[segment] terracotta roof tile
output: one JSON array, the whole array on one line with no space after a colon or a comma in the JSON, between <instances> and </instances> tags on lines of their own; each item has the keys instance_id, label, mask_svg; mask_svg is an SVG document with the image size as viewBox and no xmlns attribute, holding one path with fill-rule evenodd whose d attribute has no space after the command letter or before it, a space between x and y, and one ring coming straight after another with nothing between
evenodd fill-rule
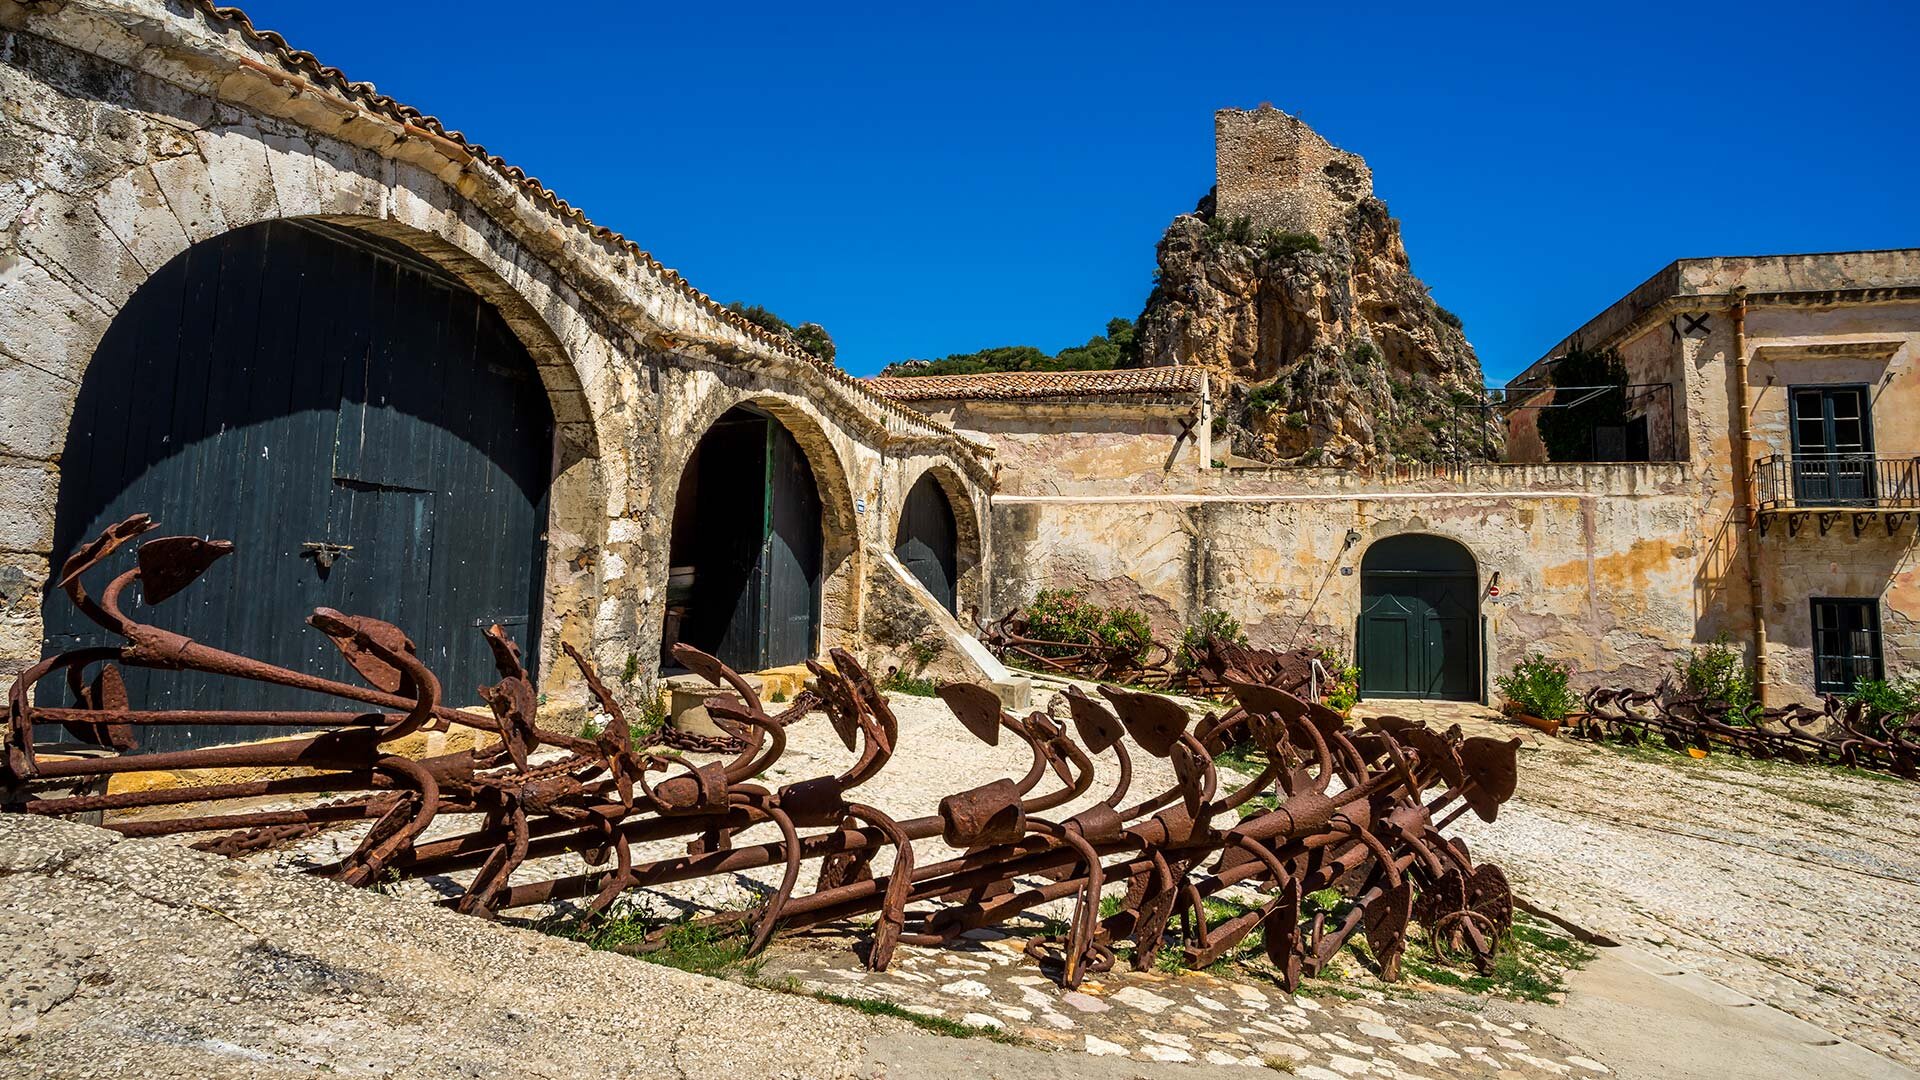
<instances>
[{"instance_id":1,"label":"terracotta roof tile","mask_svg":"<svg viewBox=\"0 0 1920 1080\"><path fill-rule=\"evenodd\" d=\"M1157 366L1144 368L1092 371L1014 372L908 377L878 377L868 380L878 393L897 401L954 400L1014 400L1148 395L1198 392L1202 367Z\"/></svg>"}]
</instances>

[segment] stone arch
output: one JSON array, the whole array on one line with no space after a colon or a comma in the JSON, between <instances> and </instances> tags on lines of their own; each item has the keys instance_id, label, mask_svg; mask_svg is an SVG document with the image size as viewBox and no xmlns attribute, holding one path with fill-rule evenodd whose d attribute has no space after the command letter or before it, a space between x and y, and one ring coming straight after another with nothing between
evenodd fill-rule
<instances>
[{"instance_id":1,"label":"stone arch","mask_svg":"<svg viewBox=\"0 0 1920 1080\"><path fill-rule=\"evenodd\" d=\"M978 509L967 481L955 466L945 461L935 461L912 475L910 480L903 485L886 534L887 546L892 547L909 494L924 480L930 478L944 495L954 516L958 607L956 614L962 625L970 628L976 625L984 611L984 579L986 560L986 539Z\"/></svg>"},{"instance_id":2,"label":"stone arch","mask_svg":"<svg viewBox=\"0 0 1920 1080\"><path fill-rule=\"evenodd\" d=\"M1480 566L1470 546L1458 538L1424 530L1406 530L1375 538L1360 558L1360 601L1356 624L1356 657L1361 669L1361 692L1370 697L1478 700L1483 691Z\"/></svg>"},{"instance_id":3,"label":"stone arch","mask_svg":"<svg viewBox=\"0 0 1920 1080\"><path fill-rule=\"evenodd\" d=\"M48 559L52 559L54 489L73 411L93 358L114 320L151 274L198 243L271 221L307 221L372 235L407 248L491 304L531 356L554 413L556 429L548 508L547 613L544 626L527 628L523 645L566 681L572 672L552 664L560 634L596 624L597 575L582 573L603 548L609 503L597 418L603 411L590 395L587 371L609 366L617 354L604 322L586 308L581 296L521 250L513 237L437 178L412 166L393 166L368 152L323 140L274 140L255 128L243 139L228 132L197 132L200 155L136 166L100 187L85 201L54 191L43 192L19 238L27 266L13 295L0 297L0 307L59 313L59 338L35 341L57 355L36 354L32 378L49 384L35 395L35 429L4 449L47 464L46 494L28 497ZM180 179L162 181L155 170L185 160L197 173L198 203L178 199ZM335 197L303 196L296 188L320 192L333 185ZM301 168L272 167L294 156ZM10 352L20 351L12 340L0 343Z\"/></svg>"},{"instance_id":4,"label":"stone arch","mask_svg":"<svg viewBox=\"0 0 1920 1080\"><path fill-rule=\"evenodd\" d=\"M835 647L857 647L859 639L861 584L865 575L852 476L827 427L800 398L765 389L738 387L724 383L710 386L686 416L675 418L675 428L689 436L665 441L668 451L658 472L662 488L655 502L657 512L671 518L686 468L702 438L725 414L744 405L768 414L796 440L813 475L821 506L822 539L820 624L816 653ZM658 563L656 581L667 579L665 543L649 564ZM648 614L656 632L664 615L664 595L659 615Z\"/></svg>"},{"instance_id":5,"label":"stone arch","mask_svg":"<svg viewBox=\"0 0 1920 1080\"><path fill-rule=\"evenodd\" d=\"M1361 573L1367 573L1370 565L1377 569L1404 569L1403 563L1416 557L1413 550L1424 545L1447 560L1445 569L1479 575L1479 559L1468 542L1462 538L1431 529L1417 528L1384 533L1373 538L1361 555Z\"/></svg>"}]
</instances>

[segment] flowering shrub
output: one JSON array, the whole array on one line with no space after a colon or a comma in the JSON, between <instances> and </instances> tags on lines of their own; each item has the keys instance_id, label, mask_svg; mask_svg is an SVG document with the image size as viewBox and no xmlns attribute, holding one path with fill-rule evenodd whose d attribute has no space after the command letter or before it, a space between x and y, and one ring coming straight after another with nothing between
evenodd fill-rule
<instances>
[{"instance_id":1,"label":"flowering shrub","mask_svg":"<svg viewBox=\"0 0 1920 1080\"><path fill-rule=\"evenodd\" d=\"M1497 678L1496 683L1503 695L1530 715L1549 721L1562 721L1574 710L1576 699L1570 687L1571 666L1534 654L1516 664L1509 675Z\"/></svg>"},{"instance_id":2,"label":"flowering shrub","mask_svg":"<svg viewBox=\"0 0 1920 1080\"><path fill-rule=\"evenodd\" d=\"M1082 646L1092 645L1123 651L1136 661L1146 654L1151 644L1150 624L1143 611L1122 607L1107 608L1090 602L1076 589L1042 589L1024 611L1028 637ZM1038 647L1034 651L1049 655L1070 655L1073 649Z\"/></svg>"}]
</instances>

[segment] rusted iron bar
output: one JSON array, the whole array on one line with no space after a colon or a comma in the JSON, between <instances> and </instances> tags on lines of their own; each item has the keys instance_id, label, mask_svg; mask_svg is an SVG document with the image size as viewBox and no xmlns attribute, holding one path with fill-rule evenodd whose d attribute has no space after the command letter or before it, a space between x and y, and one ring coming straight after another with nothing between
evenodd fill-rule
<instances>
[{"instance_id":1,"label":"rusted iron bar","mask_svg":"<svg viewBox=\"0 0 1920 1080\"><path fill-rule=\"evenodd\" d=\"M1593 688L1585 697L1586 714L1574 721L1573 734L1586 739L1634 742L1656 737L1673 749L1703 752L1730 752L1761 759L1778 759L1803 764L1838 765L1880 771L1911 780L1920 780L1920 726L1914 716L1878 713L1859 702L1845 702L1828 695L1818 709L1798 704L1755 710L1745 716L1721 700L1682 693L1668 679L1652 692L1616 687Z\"/></svg>"},{"instance_id":2,"label":"rusted iron bar","mask_svg":"<svg viewBox=\"0 0 1920 1080\"><path fill-rule=\"evenodd\" d=\"M137 587L146 610L182 590L232 549L226 542L174 536L146 542L95 599L82 580L152 525L139 515L111 528L64 565L60 585L74 604L122 643L52 655L18 677L10 690L4 760L7 811L57 815L111 812L107 825L129 836L203 835L195 846L237 857L357 824L365 831L353 853L321 871L353 885L430 876L459 885L446 904L476 917L572 900L597 916L634 889L776 867L780 883L753 911L712 916L764 947L776 930L874 916L866 963L884 968L898 944L937 945L1050 902L1070 906L1063 933L1032 939L1028 951L1071 985L1116 963L1123 941L1143 967L1171 937L1192 966L1210 964L1263 927L1267 951L1290 988L1361 933L1390 979L1414 924L1439 948L1487 966L1511 923L1512 901L1499 868L1475 863L1442 829L1465 811L1491 821L1515 787L1517 741L1471 738L1388 717L1352 729L1338 713L1302 697L1308 667L1298 658L1211 642L1187 669L1232 702L1197 722L1171 697L1113 686L1067 692L1067 716L1009 715L987 688L947 683L938 692L960 727L990 746L1009 738L1024 750L1025 772L941 797L922 815L900 819L857 796L900 750L900 722L856 658L833 649L830 663L809 663L814 683L804 703L769 716L749 682L709 655L676 645L679 663L731 693L705 703L727 736L704 762L638 741L621 705L578 651L565 647L610 723L591 739L539 727L533 689L514 643L496 626L485 633L501 681L481 690L492 720L443 707L438 682L398 627L322 608L307 620L338 647L360 683L339 682L262 663L130 618L120 599ZM119 672L128 667L197 672L300 688L373 710L302 711L141 710L130 706ZM789 726L818 709L851 756L845 770L770 788L756 781L783 755ZM188 723L309 731L255 744L140 754L143 732ZM247 781L221 777L157 791L100 792L117 774L160 768L181 772L258 768L311 770L310 774ZM413 761L390 752L393 742L424 727L459 722L491 730L487 746ZM1267 759L1252 780L1235 780L1214 759L1235 744L1249 744ZM1253 899L1248 910L1216 922L1205 902L1230 887ZM1136 790L1140 755L1165 760L1174 779L1155 790ZM66 755L49 750L54 731L113 751ZM684 854L642 860L638 844L685 840ZM1304 913L1305 898L1330 888L1343 900ZM563 854L585 860L585 872L543 862ZM1106 658L1109 676L1143 675ZM1101 899L1120 895L1119 910L1102 915ZM955 854L929 859L937 839ZM1037 647L1008 637L1002 648Z\"/></svg>"},{"instance_id":3,"label":"rusted iron bar","mask_svg":"<svg viewBox=\"0 0 1920 1080\"><path fill-rule=\"evenodd\" d=\"M1309 698L1315 649L1267 650L1240 645L1209 633L1198 646L1171 646L1156 640L1124 644L1060 641L1031 635L1031 622L1016 608L997 620L980 625L980 639L997 658L1030 670L1090 680L1160 688L1204 695L1224 695L1232 682L1259 683Z\"/></svg>"}]
</instances>

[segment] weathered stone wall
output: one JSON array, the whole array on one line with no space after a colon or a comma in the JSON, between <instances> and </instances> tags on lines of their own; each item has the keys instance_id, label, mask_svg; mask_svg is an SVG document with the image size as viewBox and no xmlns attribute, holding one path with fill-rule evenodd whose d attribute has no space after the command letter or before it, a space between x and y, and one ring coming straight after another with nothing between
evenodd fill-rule
<instances>
[{"instance_id":1,"label":"weathered stone wall","mask_svg":"<svg viewBox=\"0 0 1920 1080\"><path fill-rule=\"evenodd\" d=\"M631 654L647 669L658 652L673 492L699 432L730 407L751 401L792 429L815 470L825 508L828 564L822 645L865 649L865 550L891 538L898 504L922 471L937 469L973 549L962 589L980 605L987 471L979 452L942 426L874 396L849 378L730 315L623 238L593 224L532 180L432 121L344 80L210 4L123 0L22 4L0 3L0 351L0 671L15 671L37 658L65 431L92 353L117 311L154 270L195 242L271 218L319 218L400 241L460 278L498 308L539 365L559 429L548 534L546 618L536 641L550 694L579 695L571 664L554 662L562 640L581 646L606 670L620 671Z\"/></svg>"},{"instance_id":2,"label":"weathered stone wall","mask_svg":"<svg viewBox=\"0 0 1920 1080\"><path fill-rule=\"evenodd\" d=\"M1770 514L1765 536L1743 529L1736 512L1736 426L1742 408L1750 413L1754 460L1792 454L1790 388L1803 385L1865 384L1869 389L1875 455L1905 460L1920 453L1920 389L1914 369L1920 350L1920 250L1685 260L1671 264L1547 353L1556 357L1576 342L1619 351L1633 380L1674 383L1672 424L1679 433L1679 454L1689 462L1697 538L1693 569L1698 641L1724 636L1751 651L1754 632L1747 544L1754 545L1767 634L1770 701L1813 699L1811 598L1878 598L1885 660L1889 674L1913 673L1920 660L1920 582L1914 521L1865 520L1857 536L1851 519L1834 520L1824 533L1812 519L1791 531L1783 514ZM1746 290L1747 390L1741 395L1734 380L1736 287ZM1530 443L1510 438L1510 450Z\"/></svg>"},{"instance_id":3,"label":"weathered stone wall","mask_svg":"<svg viewBox=\"0 0 1920 1080\"><path fill-rule=\"evenodd\" d=\"M1478 561L1487 646L1483 686L1529 649L1574 662L1588 684L1606 678L1656 679L1694 640L1700 617L1693 569L1704 548L1697 533L1697 486L1687 465L1481 465L1463 471L1318 468L1208 468L1182 421L1195 407L970 401L945 406L936 414L994 447L992 611L1003 614L1047 587L1078 588L1099 602L1140 607L1163 638L1174 638L1208 609L1223 609L1242 622L1255 644L1281 646L1313 640L1352 652L1360 603L1359 560L1376 539L1405 532L1436 533L1464 543Z\"/></svg>"},{"instance_id":4,"label":"weathered stone wall","mask_svg":"<svg viewBox=\"0 0 1920 1080\"><path fill-rule=\"evenodd\" d=\"M1046 586L1073 586L1104 600L1142 606L1168 637L1212 607L1240 619L1254 644L1277 646L1319 641L1352 654L1360 603L1360 561L1371 542L1398 533L1431 533L1457 540L1472 552L1478 565L1486 644L1484 686L1527 651L1574 662L1586 684L1606 679L1655 678L1693 641L1697 616L1692 587L1694 512L1686 466L1477 467L1453 478L1395 485L1336 470L1216 470L1186 492L1106 498L1069 495L997 496L994 509L996 600L1006 608Z\"/></svg>"},{"instance_id":5,"label":"weathered stone wall","mask_svg":"<svg viewBox=\"0 0 1920 1080\"><path fill-rule=\"evenodd\" d=\"M993 449L997 493L1018 495L1075 493L1115 495L1189 483L1202 471L1203 442L1197 426L1189 433L1185 423L1197 419L1201 406L1198 398L1165 404L974 401L955 403L932 414L963 431L988 441Z\"/></svg>"},{"instance_id":6,"label":"weathered stone wall","mask_svg":"<svg viewBox=\"0 0 1920 1080\"><path fill-rule=\"evenodd\" d=\"M1221 221L1247 217L1258 232L1271 229L1325 236L1362 200L1372 195L1371 171L1359 156L1337 149L1302 121L1265 103L1253 110L1227 109L1216 111L1216 211Z\"/></svg>"}]
</instances>

